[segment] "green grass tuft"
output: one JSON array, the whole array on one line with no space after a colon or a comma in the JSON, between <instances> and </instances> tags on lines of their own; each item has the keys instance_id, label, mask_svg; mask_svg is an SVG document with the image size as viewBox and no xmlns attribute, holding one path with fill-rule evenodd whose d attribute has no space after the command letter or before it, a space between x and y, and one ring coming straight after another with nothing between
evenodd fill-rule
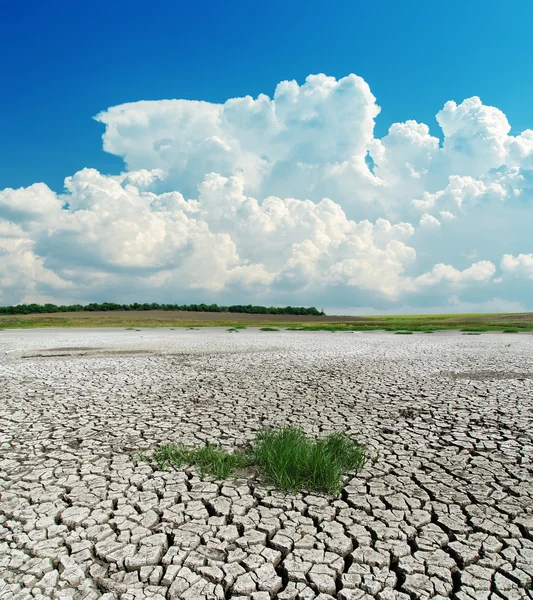
<instances>
[{"instance_id":1,"label":"green grass tuft","mask_svg":"<svg viewBox=\"0 0 533 600\"><path fill-rule=\"evenodd\" d=\"M519 333L520 331L520 329L518 328L508 328L503 330L503 333Z\"/></svg>"},{"instance_id":2,"label":"green grass tuft","mask_svg":"<svg viewBox=\"0 0 533 600\"><path fill-rule=\"evenodd\" d=\"M153 459L160 469L165 470L170 466L174 466L180 468L186 464L192 464L199 467L201 475L209 474L214 476L219 479L229 478L235 470L245 467L245 457L242 452L230 453L212 444L207 445L196 449L190 449L181 444L169 443L158 446L153 454Z\"/></svg>"},{"instance_id":3,"label":"green grass tuft","mask_svg":"<svg viewBox=\"0 0 533 600\"><path fill-rule=\"evenodd\" d=\"M249 454L250 462L259 466L262 470L264 477L285 492L297 492L303 489L313 492L339 493L342 486L342 477L345 471L359 471L365 465L367 458L366 450L343 434L335 433L316 441L308 438L300 428L288 427L280 430L266 430L260 433Z\"/></svg>"},{"instance_id":4,"label":"green grass tuft","mask_svg":"<svg viewBox=\"0 0 533 600\"><path fill-rule=\"evenodd\" d=\"M485 332L490 331L490 329L485 327L465 327L467 328L462 328L461 331L467 333L472 333Z\"/></svg>"},{"instance_id":5,"label":"green grass tuft","mask_svg":"<svg viewBox=\"0 0 533 600\"><path fill-rule=\"evenodd\" d=\"M464 335L481 335L481 332L466 332L464 333L462 334Z\"/></svg>"},{"instance_id":6,"label":"green grass tuft","mask_svg":"<svg viewBox=\"0 0 533 600\"><path fill-rule=\"evenodd\" d=\"M224 479L229 477L237 470L246 467L246 457L240 452L230 453L222 449L211 444L209 444L190 452L190 462L198 466L202 475L206 474L210 474L219 479Z\"/></svg>"},{"instance_id":7,"label":"green grass tuft","mask_svg":"<svg viewBox=\"0 0 533 600\"><path fill-rule=\"evenodd\" d=\"M361 470L369 457L365 449L342 433L333 433L322 439L317 440L307 437L301 429L293 427L286 427L281 429L263 430L252 445L247 451L236 451L232 453L211 444L195 449L190 449L181 444L169 443L158 446L153 453L153 460L159 468L165 470L170 466L180 468L187 463L198 466L202 475L209 474L219 479L224 479L247 467L255 466L261 469L264 479L286 492L296 492L304 490L311 492L325 492L338 495L342 487L342 479L344 472Z\"/></svg>"},{"instance_id":8,"label":"green grass tuft","mask_svg":"<svg viewBox=\"0 0 533 600\"><path fill-rule=\"evenodd\" d=\"M161 470L165 470L172 465L181 468L187 461L188 455L188 451L186 447L180 444L170 443L160 445L156 448L153 454L153 459L157 465Z\"/></svg>"},{"instance_id":9,"label":"green grass tuft","mask_svg":"<svg viewBox=\"0 0 533 600\"><path fill-rule=\"evenodd\" d=\"M395 331L395 334L405 335L409 335L413 334L413 331L407 330L409 331L397 330L399 331Z\"/></svg>"},{"instance_id":10,"label":"green grass tuft","mask_svg":"<svg viewBox=\"0 0 533 600\"><path fill-rule=\"evenodd\" d=\"M275 332L279 331L279 329L271 327L261 327L260 330L261 331Z\"/></svg>"}]
</instances>

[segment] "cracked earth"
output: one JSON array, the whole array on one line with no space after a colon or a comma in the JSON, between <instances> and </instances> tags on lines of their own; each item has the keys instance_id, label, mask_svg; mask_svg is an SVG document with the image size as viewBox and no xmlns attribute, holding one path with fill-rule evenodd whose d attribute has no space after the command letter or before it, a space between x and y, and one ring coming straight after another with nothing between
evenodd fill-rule
<instances>
[{"instance_id":1,"label":"cracked earth","mask_svg":"<svg viewBox=\"0 0 533 600\"><path fill-rule=\"evenodd\" d=\"M141 331L93 330L0 331L0 599L32 598L66 600L283 599L401 600L439 598L491 600L533 598L533 335L487 334L471 337L449 332L401 336L385 333L278 332L158 329ZM346 475L342 494L337 498L304 494L286 496L261 484L254 472L223 482L201 477L194 468L161 472L137 456L162 442L176 441L195 446L214 441L229 449L247 445L261 427L297 424L314 436L342 430L367 446L373 458L361 473Z\"/></svg>"}]
</instances>

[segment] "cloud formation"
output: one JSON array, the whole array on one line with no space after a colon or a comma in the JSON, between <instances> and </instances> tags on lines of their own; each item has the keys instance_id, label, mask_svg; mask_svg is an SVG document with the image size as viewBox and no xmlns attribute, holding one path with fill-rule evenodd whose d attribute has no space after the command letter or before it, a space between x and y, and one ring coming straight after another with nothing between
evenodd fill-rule
<instances>
[{"instance_id":1,"label":"cloud formation","mask_svg":"<svg viewBox=\"0 0 533 600\"><path fill-rule=\"evenodd\" d=\"M427 126L411 120L392 124L384 138L374 138L374 124L380 110L366 81L354 75L339 79L314 74L302 86L292 80L279 83L272 98L265 95L231 99L222 104L177 100L135 102L110 108L94 117L105 126L103 149L123 158L127 169L119 175L104 175L89 167L65 179L64 193L56 193L40 182L19 190L0 190L0 304L35 300L76 301L107 300L205 301L309 304L339 308L373 307L384 310L407 305L426 311L435 306L481 305L491 300L532 309L533 130L512 137L506 116L496 108L483 105L478 97L447 103L437 115L443 139L432 136Z\"/></svg>"}]
</instances>

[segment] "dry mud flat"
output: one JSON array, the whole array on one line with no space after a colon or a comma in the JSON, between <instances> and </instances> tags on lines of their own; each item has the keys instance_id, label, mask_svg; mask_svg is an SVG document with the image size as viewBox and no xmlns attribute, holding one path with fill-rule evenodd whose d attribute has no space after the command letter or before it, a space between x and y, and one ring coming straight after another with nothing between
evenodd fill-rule
<instances>
[{"instance_id":1,"label":"dry mud flat","mask_svg":"<svg viewBox=\"0 0 533 600\"><path fill-rule=\"evenodd\" d=\"M450 333L403 335L364 333L226 331L213 329L194 331L29 330L0 332L0 599L46 598L91 600L267 598L408 600L414 598L497 599L533 598L533 335L486 334L473 337ZM163 472L136 458L137 451L170 440L197 445L213 440L229 448L247 444L262 426L297 424L313 435L341 429L366 444L377 460L355 476L347 476L339 499L310 495L285 496L264 487L254 478L222 481L203 480L193 469Z\"/></svg>"}]
</instances>

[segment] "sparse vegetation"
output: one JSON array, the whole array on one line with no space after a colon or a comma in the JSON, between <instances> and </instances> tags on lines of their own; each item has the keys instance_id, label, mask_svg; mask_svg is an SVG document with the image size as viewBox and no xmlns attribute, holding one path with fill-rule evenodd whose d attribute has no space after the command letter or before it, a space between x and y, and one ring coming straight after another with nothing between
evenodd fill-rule
<instances>
[{"instance_id":1,"label":"sparse vegetation","mask_svg":"<svg viewBox=\"0 0 533 600\"><path fill-rule=\"evenodd\" d=\"M407 330L408 331L399 330L394 332L396 333L395 334L405 335L409 335L413 334L413 331Z\"/></svg>"},{"instance_id":2,"label":"sparse vegetation","mask_svg":"<svg viewBox=\"0 0 533 600\"><path fill-rule=\"evenodd\" d=\"M180 444L169 443L160 446L155 450L153 458L159 468L165 470L171 465L180 468L185 464L197 465L202 475L209 474L217 478L222 479L228 478L238 469L242 469L245 465L245 455L241 452L230 453L216 446L211 444L195 449L190 449Z\"/></svg>"},{"instance_id":3,"label":"sparse vegetation","mask_svg":"<svg viewBox=\"0 0 533 600\"><path fill-rule=\"evenodd\" d=\"M165 470L171 466L180 468L187 464L197 465L202 475L209 474L220 479L226 478L247 467L256 467L260 469L265 482L273 484L284 492L297 492L303 490L336 494L341 491L343 474L348 471L357 472L363 468L368 459L367 450L342 433L333 433L324 438L316 440L308 437L301 429L294 427L286 427L281 429L263 430L248 450L227 451L211 444L195 449L190 449L181 444L169 443L158 446L151 457L159 468Z\"/></svg>"},{"instance_id":4,"label":"sparse vegetation","mask_svg":"<svg viewBox=\"0 0 533 600\"><path fill-rule=\"evenodd\" d=\"M433 327L429 329L423 326L381 326L372 325L370 326L344 323L346 324L325 324L307 325L286 327L285 329L291 331L311 331L352 332L356 331L360 332L383 331L398 332L396 331L407 332L432 332L436 329ZM436 328L440 330L444 328Z\"/></svg>"},{"instance_id":5,"label":"sparse vegetation","mask_svg":"<svg viewBox=\"0 0 533 600\"><path fill-rule=\"evenodd\" d=\"M279 331L279 329L271 327L262 327L261 326L260 331L275 332Z\"/></svg>"},{"instance_id":6,"label":"sparse vegetation","mask_svg":"<svg viewBox=\"0 0 533 600\"><path fill-rule=\"evenodd\" d=\"M520 329L518 328L507 328L503 330L503 333L519 333L520 331Z\"/></svg>"},{"instance_id":7,"label":"sparse vegetation","mask_svg":"<svg viewBox=\"0 0 533 600\"><path fill-rule=\"evenodd\" d=\"M267 314L251 313L179 312L136 309L132 310L88 311L64 312L53 314L6 314L0 310L0 328L63 327L119 327L123 328L172 327L186 328L211 327L239 328L244 327L261 327L282 328L295 331L324 331L359 332L409 330L415 332L473 329L489 332L500 332L511 329L523 332L533 332L533 313L498 314L432 315L335 317L320 315Z\"/></svg>"}]
</instances>

